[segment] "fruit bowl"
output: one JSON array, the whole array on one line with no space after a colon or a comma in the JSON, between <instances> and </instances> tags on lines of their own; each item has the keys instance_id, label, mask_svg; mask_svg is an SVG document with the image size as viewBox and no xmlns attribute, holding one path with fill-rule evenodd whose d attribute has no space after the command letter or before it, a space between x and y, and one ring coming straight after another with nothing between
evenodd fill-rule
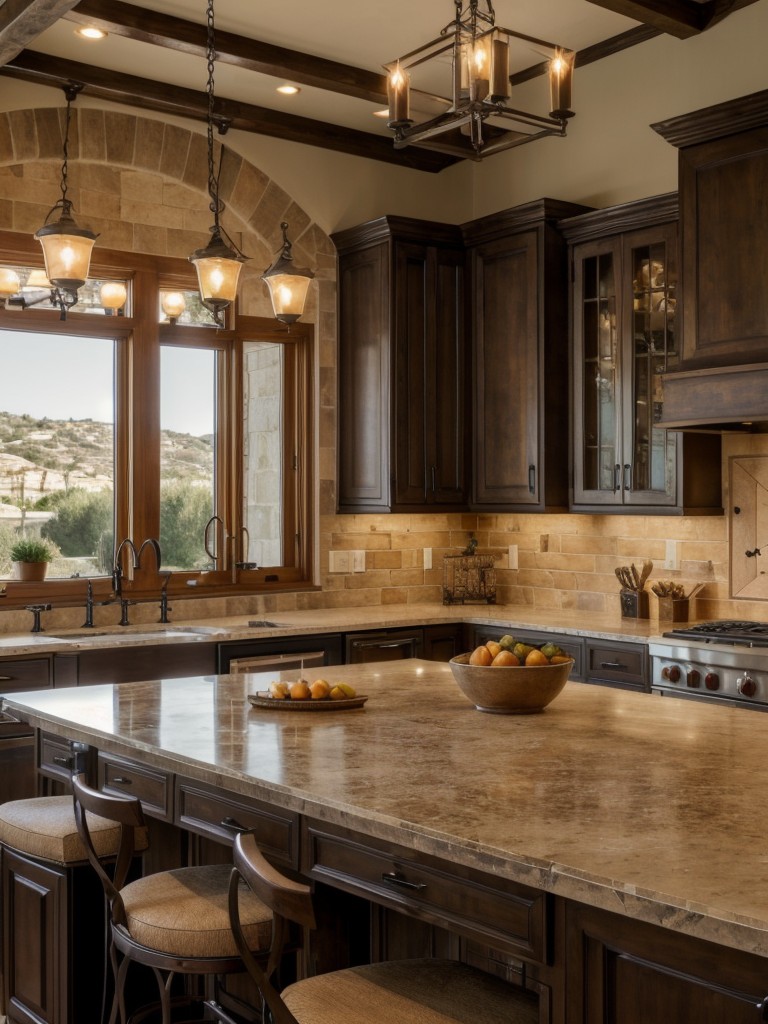
<instances>
[{"instance_id":1,"label":"fruit bowl","mask_svg":"<svg viewBox=\"0 0 768 1024\"><path fill-rule=\"evenodd\" d=\"M561 663L536 666L481 666L469 664L470 652L451 658L450 665L459 688L478 710L498 714L528 714L540 712L556 698L564 688L574 663L573 659Z\"/></svg>"}]
</instances>

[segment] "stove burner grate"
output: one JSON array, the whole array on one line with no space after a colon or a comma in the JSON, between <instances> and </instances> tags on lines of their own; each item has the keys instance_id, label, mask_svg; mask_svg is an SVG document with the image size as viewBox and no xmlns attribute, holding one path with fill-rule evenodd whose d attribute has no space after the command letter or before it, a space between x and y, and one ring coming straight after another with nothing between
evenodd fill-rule
<instances>
[{"instance_id":1,"label":"stove burner grate","mask_svg":"<svg viewBox=\"0 0 768 1024\"><path fill-rule=\"evenodd\" d=\"M675 629L662 635L669 638L685 638L724 643L752 645L768 645L768 623L750 621L728 620L717 620L683 628Z\"/></svg>"}]
</instances>

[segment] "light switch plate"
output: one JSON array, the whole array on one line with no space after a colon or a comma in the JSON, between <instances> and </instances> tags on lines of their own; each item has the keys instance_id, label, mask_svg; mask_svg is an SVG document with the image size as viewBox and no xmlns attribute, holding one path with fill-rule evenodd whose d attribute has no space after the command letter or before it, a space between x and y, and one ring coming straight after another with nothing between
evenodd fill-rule
<instances>
[{"instance_id":1,"label":"light switch plate","mask_svg":"<svg viewBox=\"0 0 768 1024\"><path fill-rule=\"evenodd\" d=\"M673 540L667 540L666 545L665 560L663 564L663 568L669 570L680 570L680 557L679 550L680 542Z\"/></svg>"},{"instance_id":2,"label":"light switch plate","mask_svg":"<svg viewBox=\"0 0 768 1024\"><path fill-rule=\"evenodd\" d=\"M365 572L365 550L355 550L349 553L352 557L352 565L351 567L353 572Z\"/></svg>"},{"instance_id":3,"label":"light switch plate","mask_svg":"<svg viewBox=\"0 0 768 1024\"><path fill-rule=\"evenodd\" d=\"M509 545L508 550L508 568L513 569L519 569L518 558L518 545Z\"/></svg>"},{"instance_id":4,"label":"light switch plate","mask_svg":"<svg viewBox=\"0 0 768 1024\"><path fill-rule=\"evenodd\" d=\"M423 568L426 570L432 569L432 548L423 548Z\"/></svg>"}]
</instances>

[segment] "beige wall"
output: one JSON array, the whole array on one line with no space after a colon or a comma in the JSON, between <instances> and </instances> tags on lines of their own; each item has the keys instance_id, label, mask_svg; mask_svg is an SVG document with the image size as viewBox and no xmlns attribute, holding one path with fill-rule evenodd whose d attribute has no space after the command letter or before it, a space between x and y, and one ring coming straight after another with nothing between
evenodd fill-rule
<instances>
[{"instance_id":1,"label":"beige wall","mask_svg":"<svg viewBox=\"0 0 768 1024\"><path fill-rule=\"evenodd\" d=\"M264 311L257 275L269 261L279 218L287 211L305 238L299 247L322 273L309 319L318 325L320 548L318 556L323 593L227 603L227 611L339 605L370 605L441 600L441 555L463 549L470 533L499 556L499 598L546 608L582 608L586 614L616 608L615 566L663 556L665 539L681 540L682 568L678 575L656 571L654 577L677 576L681 582L707 581L701 614L765 616L764 604L728 601L728 535L726 518L556 515L342 516L334 515L336 410L335 277L327 233L387 213L461 222L546 195L601 206L675 189L676 152L647 127L651 122L767 87L763 49L768 30L768 4L761 2L735 14L703 36L685 42L662 37L578 71L575 99L578 114L566 140L545 140L476 165L468 164L432 175L232 131L225 145L243 161L238 165L247 198L240 202L230 193L229 230L242 232L243 246L255 256L245 290L250 309ZM56 165L9 152L0 176L0 226L32 231L43 220ZM148 221L126 246L158 251L141 238L173 238L172 253L182 255L194 248L186 233L197 230L205 204L204 183L196 181L181 205L188 210L178 235L166 224L172 188L166 187L157 209L125 205L134 167L112 178L112 206L120 223L137 217ZM0 98L0 112L62 106L60 91L6 80ZM367 570L364 574L327 574L329 548L365 549ZM87 190L76 199L76 213L99 218L110 196ZM182 129L190 147L199 144L203 126L168 117L163 124ZM253 189L269 189L268 221L254 220ZM76 110L126 113L126 108L97 102L80 96ZM763 449L759 439L726 441L727 454ZM30 193L18 188L20 174L37 183L35 203L20 212ZM520 570L503 569L507 545L518 544ZM423 548L432 547L434 569L423 570ZM143 127L163 119L141 112ZM168 186L176 179L169 173L162 181Z\"/></svg>"}]
</instances>

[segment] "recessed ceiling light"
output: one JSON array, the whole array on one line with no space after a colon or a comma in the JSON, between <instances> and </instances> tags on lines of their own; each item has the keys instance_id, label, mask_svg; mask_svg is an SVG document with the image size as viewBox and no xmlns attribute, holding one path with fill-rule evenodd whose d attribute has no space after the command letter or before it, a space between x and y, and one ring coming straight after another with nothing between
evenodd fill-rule
<instances>
[{"instance_id":1,"label":"recessed ceiling light","mask_svg":"<svg viewBox=\"0 0 768 1024\"><path fill-rule=\"evenodd\" d=\"M277 87L276 91L284 95L296 95L301 91L300 88L289 84L285 84Z\"/></svg>"},{"instance_id":2,"label":"recessed ceiling light","mask_svg":"<svg viewBox=\"0 0 768 1024\"><path fill-rule=\"evenodd\" d=\"M75 30L75 34L83 38L91 40L101 39L106 37L107 33L95 26L86 25L88 26L82 26Z\"/></svg>"}]
</instances>

